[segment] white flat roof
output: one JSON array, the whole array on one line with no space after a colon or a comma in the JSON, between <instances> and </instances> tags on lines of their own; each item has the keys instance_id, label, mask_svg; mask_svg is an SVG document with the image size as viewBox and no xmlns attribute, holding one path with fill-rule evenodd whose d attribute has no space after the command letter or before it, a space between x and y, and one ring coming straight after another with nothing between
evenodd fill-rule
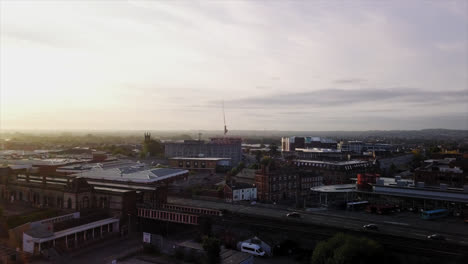
<instances>
[{"instance_id":1,"label":"white flat roof","mask_svg":"<svg viewBox=\"0 0 468 264\"><path fill-rule=\"evenodd\" d=\"M52 236L44 238L36 238L32 237L32 241L39 243L50 241L56 239L69 235L79 232L80 232L97 227L112 223L119 222L119 219L113 218L107 218L109 219L105 219L75 227L68 229L56 232L54 232Z\"/></svg>"},{"instance_id":2,"label":"white flat roof","mask_svg":"<svg viewBox=\"0 0 468 264\"><path fill-rule=\"evenodd\" d=\"M98 180L98 179L124 182L147 183L151 183L156 182L177 176L187 174L189 171L182 169L156 168L152 169L136 168L112 168L108 169L100 168L95 168L87 171L74 174L72 175L79 177Z\"/></svg>"}]
</instances>

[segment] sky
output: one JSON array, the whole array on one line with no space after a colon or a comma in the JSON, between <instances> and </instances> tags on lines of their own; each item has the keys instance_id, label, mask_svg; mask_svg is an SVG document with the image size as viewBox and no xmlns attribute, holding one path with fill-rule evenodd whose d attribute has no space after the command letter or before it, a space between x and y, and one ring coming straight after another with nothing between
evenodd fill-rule
<instances>
[{"instance_id":1,"label":"sky","mask_svg":"<svg viewBox=\"0 0 468 264\"><path fill-rule=\"evenodd\" d=\"M223 129L223 100L228 130L380 130L437 128L468 129L468 1L265 1L90 1L18 1L0 0L0 129L101 129L124 130Z\"/></svg>"}]
</instances>

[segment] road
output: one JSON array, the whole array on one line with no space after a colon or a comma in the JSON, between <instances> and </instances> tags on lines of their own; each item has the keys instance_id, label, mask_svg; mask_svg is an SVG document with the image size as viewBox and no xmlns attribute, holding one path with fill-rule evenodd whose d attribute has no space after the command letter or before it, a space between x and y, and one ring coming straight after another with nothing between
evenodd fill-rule
<instances>
[{"instance_id":1,"label":"road","mask_svg":"<svg viewBox=\"0 0 468 264\"><path fill-rule=\"evenodd\" d=\"M183 198L169 197L168 203L216 209L224 209L239 215L246 215L282 219L288 221L299 223L303 223L342 228L358 231L362 231L362 226L369 223L373 223L378 225L380 231L365 231L418 239L427 239L428 235L435 233L441 234L447 238L447 242L468 246L468 225L461 223L451 223L450 220L425 221L420 219L415 215L411 213L401 213L398 215L383 216L359 212L354 212L338 211L300 212L302 217L298 219L286 217L286 214L292 210L278 208L276 209L262 207L255 205L254 206L216 202L211 201L187 199Z\"/></svg>"}]
</instances>

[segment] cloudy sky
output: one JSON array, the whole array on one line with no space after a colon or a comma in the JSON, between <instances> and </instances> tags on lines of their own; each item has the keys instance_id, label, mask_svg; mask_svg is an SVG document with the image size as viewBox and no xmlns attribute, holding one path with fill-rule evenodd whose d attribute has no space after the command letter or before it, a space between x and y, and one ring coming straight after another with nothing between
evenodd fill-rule
<instances>
[{"instance_id":1,"label":"cloudy sky","mask_svg":"<svg viewBox=\"0 0 468 264\"><path fill-rule=\"evenodd\" d=\"M249 1L93 1L16 1L0 0L0 126L4 129L223 129L222 103L223 99L229 129L330 130L410 129L435 128L468 129L468 1Z\"/></svg>"}]
</instances>

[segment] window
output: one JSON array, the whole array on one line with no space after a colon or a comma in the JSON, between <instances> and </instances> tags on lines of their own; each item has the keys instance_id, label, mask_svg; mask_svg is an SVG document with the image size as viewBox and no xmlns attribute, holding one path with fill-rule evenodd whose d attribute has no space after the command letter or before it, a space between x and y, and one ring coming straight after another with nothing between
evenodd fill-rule
<instances>
[{"instance_id":1,"label":"window","mask_svg":"<svg viewBox=\"0 0 468 264\"><path fill-rule=\"evenodd\" d=\"M186 161L186 167L189 168L191 166L190 161Z\"/></svg>"},{"instance_id":2,"label":"window","mask_svg":"<svg viewBox=\"0 0 468 264\"><path fill-rule=\"evenodd\" d=\"M194 167L197 168L198 168L198 161L194 161Z\"/></svg>"},{"instance_id":3,"label":"window","mask_svg":"<svg viewBox=\"0 0 468 264\"><path fill-rule=\"evenodd\" d=\"M201 163L201 168L206 168L206 164L203 160Z\"/></svg>"},{"instance_id":4,"label":"window","mask_svg":"<svg viewBox=\"0 0 468 264\"><path fill-rule=\"evenodd\" d=\"M183 167L183 161L179 161L179 167Z\"/></svg>"},{"instance_id":5,"label":"window","mask_svg":"<svg viewBox=\"0 0 468 264\"><path fill-rule=\"evenodd\" d=\"M255 251L251 248L243 246L242 249L248 251L253 252Z\"/></svg>"}]
</instances>

